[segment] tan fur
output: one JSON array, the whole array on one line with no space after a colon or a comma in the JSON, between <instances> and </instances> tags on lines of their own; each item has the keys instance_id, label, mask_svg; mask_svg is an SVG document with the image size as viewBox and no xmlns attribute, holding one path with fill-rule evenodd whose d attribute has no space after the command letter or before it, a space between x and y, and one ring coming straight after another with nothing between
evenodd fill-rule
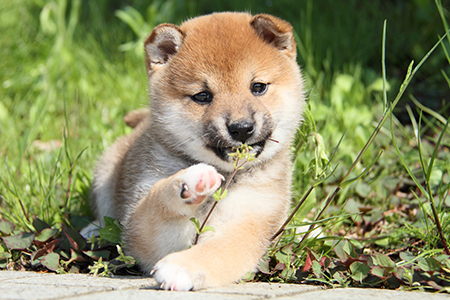
<instances>
[{"instance_id":1,"label":"tan fur","mask_svg":"<svg viewBox=\"0 0 450 300\"><path fill-rule=\"evenodd\" d=\"M287 22L268 15L251 16L245 13L219 13L192 19L180 25L163 24L156 27L145 42L147 71L149 82L150 110L129 114L127 121L134 130L131 135L118 140L99 162L93 186L93 203L99 221L105 214L117 218L125 227L124 236L127 252L138 259L143 270L147 272L153 270L155 279L166 289L177 290L197 289L223 285L235 281L254 268L268 247L271 237L285 219L290 201L290 148L292 139L300 120L304 101L302 77L296 62L296 48L291 27ZM196 217L202 222L213 203L211 196L225 178L229 178L234 166L227 154L245 141L253 147L258 160L247 164L244 170L239 171L229 188L227 197L218 204L207 224L216 230L201 235L198 245L192 246L196 231L189 218ZM212 101L202 102L190 97L206 91L213 95ZM255 82L267 84L267 91L259 95L250 89Z\"/></svg>"}]
</instances>

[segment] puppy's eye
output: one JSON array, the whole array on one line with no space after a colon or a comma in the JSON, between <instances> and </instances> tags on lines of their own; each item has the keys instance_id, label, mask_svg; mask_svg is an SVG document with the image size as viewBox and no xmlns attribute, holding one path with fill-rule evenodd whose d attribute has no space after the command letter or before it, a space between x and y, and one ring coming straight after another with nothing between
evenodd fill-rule
<instances>
[{"instance_id":1,"label":"puppy's eye","mask_svg":"<svg viewBox=\"0 0 450 300\"><path fill-rule=\"evenodd\" d=\"M268 84L257 82L251 84L251 91L254 96L258 96L263 95L267 92L268 86Z\"/></svg>"},{"instance_id":2,"label":"puppy's eye","mask_svg":"<svg viewBox=\"0 0 450 300\"><path fill-rule=\"evenodd\" d=\"M213 94L207 91L203 91L201 92L191 96L191 99L196 102L200 104L207 104L213 101Z\"/></svg>"}]
</instances>

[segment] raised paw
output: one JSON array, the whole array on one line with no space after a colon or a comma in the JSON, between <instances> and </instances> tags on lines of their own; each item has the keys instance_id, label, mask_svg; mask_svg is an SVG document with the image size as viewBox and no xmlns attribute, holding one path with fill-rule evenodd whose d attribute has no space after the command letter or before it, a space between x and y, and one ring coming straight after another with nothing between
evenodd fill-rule
<instances>
[{"instance_id":1,"label":"raised paw","mask_svg":"<svg viewBox=\"0 0 450 300\"><path fill-rule=\"evenodd\" d=\"M214 167L204 164L198 164L192 166L187 169L182 178L183 182L180 195L182 199L184 199L186 204L198 204L202 202L206 197L212 195L220 186L224 177L216 171Z\"/></svg>"}]
</instances>

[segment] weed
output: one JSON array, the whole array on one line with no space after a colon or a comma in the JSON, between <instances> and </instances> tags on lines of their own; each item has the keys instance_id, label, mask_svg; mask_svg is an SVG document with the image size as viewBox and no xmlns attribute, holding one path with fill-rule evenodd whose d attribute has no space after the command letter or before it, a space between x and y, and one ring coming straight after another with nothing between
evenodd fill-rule
<instances>
[{"instance_id":1,"label":"weed","mask_svg":"<svg viewBox=\"0 0 450 300\"><path fill-rule=\"evenodd\" d=\"M205 226L215 208L219 202L221 200L226 197L227 193L227 189L233 178L238 171L243 169L245 164L252 161L256 160L255 154L251 153L252 147L246 144L242 144L241 146L236 148L234 153L227 154L232 158L233 162L234 169L227 180L223 188L219 188L213 195L215 201L207 215L201 226L197 218L192 218L190 219L196 228L197 232L195 239L193 244L196 245L201 234L207 231L214 231L214 228L210 226Z\"/></svg>"}]
</instances>

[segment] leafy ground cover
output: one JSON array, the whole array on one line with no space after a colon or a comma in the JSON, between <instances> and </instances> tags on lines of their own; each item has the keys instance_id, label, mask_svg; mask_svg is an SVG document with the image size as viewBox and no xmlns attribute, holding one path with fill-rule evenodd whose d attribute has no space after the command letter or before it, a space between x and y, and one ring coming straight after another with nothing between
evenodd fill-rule
<instances>
[{"instance_id":1,"label":"leafy ground cover","mask_svg":"<svg viewBox=\"0 0 450 300\"><path fill-rule=\"evenodd\" d=\"M179 22L190 16L221 10L245 10L271 13L289 20L296 29L299 57L308 86L309 106L293 147L294 173L293 208L300 207L260 264L258 273L248 275L248 280L318 283L330 286L365 286L450 292L450 237L450 144L448 123L450 76L450 38L444 35L448 31L449 1L373 1L369 2L347 1L345 8L337 1L267 1L263 4L258 1L128 1L127 5L119 1L53 1L21 1L0 3L0 52L5 59L0 60L0 238L0 268L63 272L90 272L101 275L139 273L134 260L122 253L120 241L120 224L109 218L99 238L86 241L76 232L89 221L88 194L96 158L116 137L131 132L121 119L128 111L146 106L146 82L143 58L142 39L160 22Z\"/></svg>"}]
</instances>

